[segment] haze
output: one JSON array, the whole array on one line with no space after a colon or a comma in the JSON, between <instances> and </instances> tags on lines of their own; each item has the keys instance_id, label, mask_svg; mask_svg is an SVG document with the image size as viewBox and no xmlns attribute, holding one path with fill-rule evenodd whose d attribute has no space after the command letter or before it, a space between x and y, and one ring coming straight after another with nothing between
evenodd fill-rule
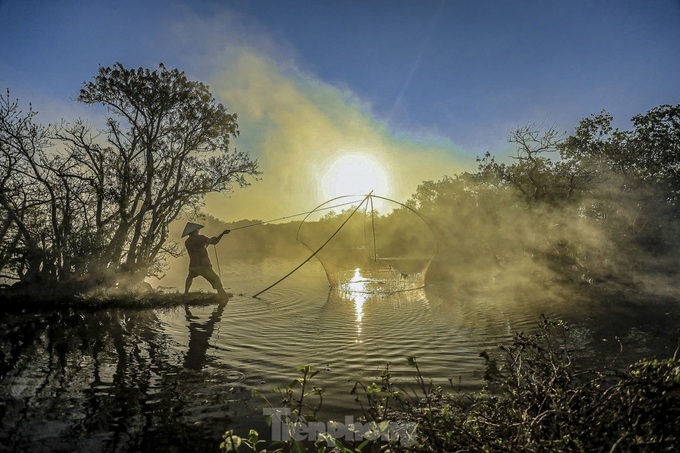
<instances>
[{"instance_id":1,"label":"haze","mask_svg":"<svg viewBox=\"0 0 680 453\"><path fill-rule=\"evenodd\" d=\"M7 0L0 2L0 60L0 86L41 112L38 119L47 123L77 116L97 118L94 112L72 102L80 86L95 75L98 67L119 61L128 66L156 67L160 63L186 71L190 78L209 83L216 98L239 116L240 136L235 145L258 158L264 175L246 190L208 196L205 212L227 221L249 218L267 219L307 210L336 195L374 191L381 195L405 202L419 183L475 168L475 157L487 151L504 159L510 151L506 143L508 130L527 123L548 123L570 132L580 119L605 109L625 128L629 118L662 103L676 103L680 98L680 26L680 5L674 1L569 2L359 1L327 2L218 1L58 2Z\"/></svg>"}]
</instances>

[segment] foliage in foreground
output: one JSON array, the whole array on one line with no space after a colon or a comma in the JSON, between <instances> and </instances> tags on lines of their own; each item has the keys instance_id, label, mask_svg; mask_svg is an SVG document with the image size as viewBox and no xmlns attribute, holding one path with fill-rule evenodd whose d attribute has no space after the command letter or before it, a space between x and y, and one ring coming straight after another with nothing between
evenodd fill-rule
<instances>
[{"instance_id":1,"label":"foliage in foreground","mask_svg":"<svg viewBox=\"0 0 680 453\"><path fill-rule=\"evenodd\" d=\"M294 452L307 450L316 451L365 452L512 451L674 451L680 441L680 366L675 353L673 358L642 360L632 365L624 372L613 370L580 370L573 364L571 352L567 347L568 326L542 317L539 330L531 335L517 334L510 345L500 347L502 359L498 361L484 352L487 386L479 393L465 394L445 389L424 378L416 360L410 357L409 363L415 370L416 390L406 390L394 382L387 367L379 380L368 385L357 383L353 393L362 393L364 401L357 397L364 411L363 427L371 427L350 442L324 433L304 444L299 434L314 422L318 406L311 408L311 414L304 414L305 402L316 395L318 403L323 392L319 387L309 388L309 381L316 373L309 367L302 367L303 378L294 380L281 394L288 418L279 421L289 428L290 437L265 447L257 432L252 429L246 438L239 437L231 429L225 433L220 451ZM394 426L416 426L413 436L394 436Z\"/></svg>"}]
</instances>

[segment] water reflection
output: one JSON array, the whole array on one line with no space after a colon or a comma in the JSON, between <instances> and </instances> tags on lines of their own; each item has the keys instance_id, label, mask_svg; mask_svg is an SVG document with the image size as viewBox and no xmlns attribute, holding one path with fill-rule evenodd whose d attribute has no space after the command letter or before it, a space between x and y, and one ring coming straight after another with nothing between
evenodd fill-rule
<instances>
[{"instance_id":1,"label":"water reflection","mask_svg":"<svg viewBox=\"0 0 680 453\"><path fill-rule=\"evenodd\" d=\"M424 288L417 288L406 290L395 290L391 280L373 276L373 274L357 267L350 278L339 283L335 291L330 292L328 304L335 307L333 311L343 318L342 312L337 308L344 306L348 302L352 303L356 336L353 342L360 343L367 341L374 342L375 328L391 326L394 332L402 332L414 323L422 322L429 314L429 303ZM371 330L365 331L366 318L369 307L371 312L371 318L366 326ZM400 319L403 315L407 317L394 325L393 321ZM390 317L389 321L383 317ZM374 324L377 320L379 325Z\"/></svg>"},{"instance_id":2,"label":"water reflection","mask_svg":"<svg viewBox=\"0 0 680 453\"><path fill-rule=\"evenodd\" d=\"M189 339L184 338L185 351L168 335L155 310L58 311L54 313L8 316L3 319L0 347L2 365L0 379L0 451L162 451L178 448L182 451L208 451L215 448L225 427L230 423L229 401L235 399L234 383L223 378L206 385L210 376L203 371L214 327L225 306L217 306L207 321L202 323L193 318L189 325ZM230 371L225 369L219 373L224 377Z\"/></svg>"},{"instance_id":3,"label":"water reflection","mask_svg":"<svg viewBox=\"0 0 680 453\"><path fill-rule=\"evenodd\" d=\"M185 316L188 323L189 333L189 340L188 349L184 359L184 368L194 370L200 370L205 366L207 359L207 352L209 347L209 343L216 325L221 321L227 303L219 303L213 310L208 320L204 322L200 322L193 314L189 305L185 305Z\"/></svg>"},{"instance_id":4,"label":"water reflection","mask_svg":"<svg viewBox=\"0 0 680 453\"><path fill-rule=\"evenodd\" d=\"M251 426L264 434L269 432L262 419L262 403L249 395L253 387L270 396L299 376L295 369L303 363L315 366L325 389L324 407L338 420L356 408L350 393L353 381L375 379L389 362L394 377L411 383L414 375L405 358L417 357L427 377L445 382L462 376L462 387L471 389L482 384L483 361L478 355L483 349L492 352L516 331L532 331L540 313L565 319L575 325L574 339L583 351L599 359L619 355L618 335L631 357L659 353L670 357L678 344L675 334L680 314L677 300L664 304L647 301L626 304L619 300L594 302L571 297L545 298L545 294L515 293L498 288L462 288L453 283L400 292L383 292L385 279L365 268L355 269L343 283L329 292L321 266L305 268L269 294L266 302L238 296L228 306L184 307L168 310L103 309L93 311L69 309L56 312L3 314L0 324L0 451L215 451L224 430L231 427L244 434ZM272 261L265 264L230 263L233 288L261 289L262 276L279 275L291 268L290 261L282 261L277 268Z\"/></svg>"},{"instance_id":5,"label":"water reflection","mask_svg":"<svg viewBox=\"0 0 680 453\"><path fill-rule=\"evenodd\" d=\"M342 297L354 303L355 319L357 334L356 342L362 342L361 336L362 332L363 306L373 295L369 291L369 279L361 275L361 269L356 268L352 277L346 283L342 283L339 287L340 293Z\"/></svg>"}]
</instances>

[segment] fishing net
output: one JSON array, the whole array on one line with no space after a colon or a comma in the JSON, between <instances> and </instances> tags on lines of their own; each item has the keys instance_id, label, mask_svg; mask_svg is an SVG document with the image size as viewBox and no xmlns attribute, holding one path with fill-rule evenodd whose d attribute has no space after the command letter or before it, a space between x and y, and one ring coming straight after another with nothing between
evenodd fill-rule
<instances>
[{"instance_id":1,"label":"fishing net","mask_svg":"<svg viewBox=\"0 0 680 453\"><path fill-rule=\"evenodd\" d=\"M371 194L358 196L348 195L327 201L308 214L299 227L297 239L312 251L325 270L330 285L343 291L372 294L406 291L424 287L427 270L437 250L437 243L431 228L422 216L409 207L390 199ZM339 210L329 210L329 206L340 206ZM386 210L389 214L381 214L380 209Z\"/></svg>"}]
</instances>

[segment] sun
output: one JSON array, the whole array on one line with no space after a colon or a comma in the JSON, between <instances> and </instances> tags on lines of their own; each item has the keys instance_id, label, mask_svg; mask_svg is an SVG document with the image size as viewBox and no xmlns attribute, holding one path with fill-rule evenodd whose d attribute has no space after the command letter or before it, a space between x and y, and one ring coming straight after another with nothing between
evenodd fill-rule
<instances>
[{"instance_id":1,"label":"sun","mask_svg":"<svg viewBox=\"0 0 680 453\"><path fill-rule=\"evenodd\" d=\"M331 162L323 173L321 181L321 191L326 200L345 195L352 195L367 194L372 191L378 195L386 195L389 190L389 176L379 161L363 153L348 153L340 156Z\"/></svg>"}]
</instances>

